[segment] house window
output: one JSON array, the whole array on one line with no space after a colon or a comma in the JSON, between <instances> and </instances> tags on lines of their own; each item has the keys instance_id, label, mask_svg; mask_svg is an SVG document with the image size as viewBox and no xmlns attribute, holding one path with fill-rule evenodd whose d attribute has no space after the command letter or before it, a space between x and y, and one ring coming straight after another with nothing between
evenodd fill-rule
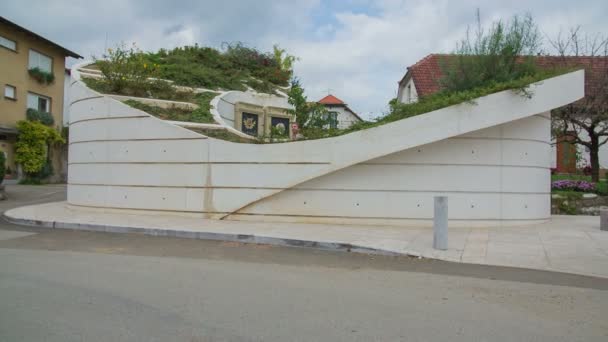
<instances>
[{"instance_id":1,"label":"house window","mask_svg":"<svg viewBox=\"0 0 608 342\"><path fill-rule=\"evenodd\" d=\"M52 58L36 51L29 49L29 63L28 68L31 69L38 68L43 71L50 73L52 72Z\"/></svg>"},{"instance_id":2,"label":"house window","mask_svg":"<svg viewBox=\"0 0 608 342\"><path fill-rule=\"evenodd\" d=\"M11 50L16 51L16 42L7 38L0 36L0 46L4 47Z\"/></svg>"},{"instance_id":3,"label":"house window","mask_svg":"<svg viewBox=\"0 0 608 342\"><path fill-rule=\"evenodd\" d=\"M333 111L328 113L329 124L329 128L332 129L336 129L338 126L338 113Z\"/></svg>"},{"instance_id":4,"label":"house window","mask_svg":"<svg viewBox=\"0 0 608 342\"><path fill-rule=\"evenodd\" d=\"M5 85L4 94L4 96L5 98L15 100L16 98L16 88L13 86L9 85Z\"/></svg>"},{"instance_id":5,"label":"house window","mask_svg":"<svg viewBox=\"0 0 608 342\"><path fill-rule=\"evenodd\" d=\"M411 84L408 84L407 89L407 103L410 103L411 101Z\"/></svg>"},{"instance_id":6,"label":"house window","mask_svg":"<svg viewBox=\"0 0 608 342\"><path fill-rule=\"evenodd\" d=\"M36 94L30 93L28 93L27 103L27 107L33 109L35 109L42 112L50 112L51 100L50 98Z\"/></svg>"}]
</instances>

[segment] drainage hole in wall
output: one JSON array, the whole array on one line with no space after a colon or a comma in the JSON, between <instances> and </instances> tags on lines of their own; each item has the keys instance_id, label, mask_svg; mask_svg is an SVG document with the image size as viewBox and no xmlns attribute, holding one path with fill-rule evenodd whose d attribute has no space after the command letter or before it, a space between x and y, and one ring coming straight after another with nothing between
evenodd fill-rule
<instances>
[{"instance_id":1,"label":"drainage hole in wall","mask_svg":"<svg viewBox=\"0 0 608 342\"><path fill-rule=\"evenodd\" d=\"M417 204L417 207L420 207L420 204Z\"/></svg>"},{"instance_id":2,"label":"drainage hole in wall","mask_svg":"<svg viewBox=\"0 0 608 342\"><path fill-rule=\"evenodd\" d=\"M302 203L305 205L308 203L305 201Z\"/></svg>"},{"instance_id":3,"label":"drainage hole in wall","mask_svg":"<svg viewBox=\"0 0 608 342\"><path fill-rule=\"evenodd\" d=\"M476 206L472 204L471 207L472 208L474 208Z\"/></svg>"},{"instance_id":4,"label":"drainage hole in wall","mask_svg":"<svg viewBox=\"0 0 608 342\"><path fill-rule=\"evenodd\" d=\"M359 203L356 203L356 206L359 206Z\"/></svg>"}]
</instances>

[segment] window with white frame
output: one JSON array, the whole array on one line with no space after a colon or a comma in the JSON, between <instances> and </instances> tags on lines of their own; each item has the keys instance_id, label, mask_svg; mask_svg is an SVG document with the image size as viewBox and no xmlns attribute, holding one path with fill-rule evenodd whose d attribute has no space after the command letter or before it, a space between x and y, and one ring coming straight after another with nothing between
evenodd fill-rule
<instances>
[{"instance_id":1,"label":"window with white frame","mask_svg":"<svg viewBox=\"0 0 608 342\"><path fill-rule=\"evenodd\" d=\"M4 97L8 99L16 99L16 88L13 86L6 84L8 85L5 85L4 93Z\"/></svg>"},{"instance_id":2,"label":"window with white frame","mask_svg":"<svg viewBox=\"0 0 608 342\"><path fill-rule=\"evenodd\" d=\"M43 71L50 73L52 72L52 58L48 56L31 49L29 51L29 63L28 68L31 69L38 68Z\"/></svg>"},{"instance_id":3,"label":"window with white frame","mask_svg":"<svg viewBox=\"0 0 608 342\"><path fill-rule=\"evenodd\" d=\"M11 50L16 51L16 42L12 40L2 36L0 36L0 46L4 47Z\"/></svg>"},{"instance_id":4,"label":"window with white frame","mask_svg":"<svg viewBox=\"0 0 608 342\"><path fill-rule=\"evenodd\" d=\"M51 99L48 97L32 93L28 93L27 102L27 107L30 108L35 109L39 111L46 112L50 112L51 104Z\"/></svg>"}]
</instances>

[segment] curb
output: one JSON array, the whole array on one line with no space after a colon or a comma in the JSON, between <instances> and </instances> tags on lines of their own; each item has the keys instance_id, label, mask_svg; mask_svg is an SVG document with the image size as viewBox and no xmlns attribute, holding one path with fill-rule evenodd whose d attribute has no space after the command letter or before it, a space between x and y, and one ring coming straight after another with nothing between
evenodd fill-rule
<instances>
[{"instance_id":1,"label":"curb","mask_svg":"<svg viewBox=\"0 0 608 342\"><path fill-rule=\"evenodd\" d=\"M420 257L411 253L402 253L344 243L282 238L277 237L261 236L249 234L234 234L207 232L201 232L166 229L92 224L70 223L64 222L35 220L11 217L6 212L1 216L7 222L19 225L53 229L64 229L116 233L135 233L154 236L219 241L238 242L252 244L262 244L287 247L296 247L332 251L349 252L378 255L391 256L399 256Z\"/></svg>"}]
</instances>

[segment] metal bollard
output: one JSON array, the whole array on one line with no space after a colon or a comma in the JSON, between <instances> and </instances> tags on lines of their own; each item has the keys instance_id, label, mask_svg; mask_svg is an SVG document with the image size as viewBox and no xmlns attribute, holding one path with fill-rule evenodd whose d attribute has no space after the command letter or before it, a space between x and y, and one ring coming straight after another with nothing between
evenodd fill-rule
<instances>
[{"instance_id":1,"label":"metal bollard","mask_svg":"<svg viewBox=\"0 0 608 342\"><path fill-rule=\"evenodd\" d=\"M435 196L434 199L434 223L433 228L434 232L433 241L433 248L441 250L448 250L448 198L445 196Z\"/></svg>"},{"instance_id":2,"label":"metal bollard","mask_svg":"<svg viewBox=\"0 0 608 342\"><path fill-rule=\"evenodd\" d=\"M600 210L600 230L604 231L608 231L608 210Z\"/></svg>"}]
</instances>

